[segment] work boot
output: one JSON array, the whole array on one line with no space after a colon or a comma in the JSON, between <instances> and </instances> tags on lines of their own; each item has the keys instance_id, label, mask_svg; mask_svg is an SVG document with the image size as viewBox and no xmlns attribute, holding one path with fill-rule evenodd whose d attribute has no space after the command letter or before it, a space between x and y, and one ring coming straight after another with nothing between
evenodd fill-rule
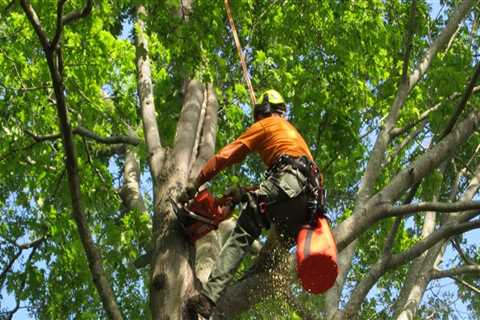
<instances>
[{"instance_id":1,"label":"work boot","mask_svg":"<svg viewBox=\"0 0 480 320\"><path fill-rule=\"evenodd\" d=\"M186 316L186 320L198 320L198 315L199 315L206 319L209 319L213 313L215 306L214 302L212 301L206 296L202 294L197 294L192 296L186 301L185 308L184 316Z\"/></svg>"}]
</instances>

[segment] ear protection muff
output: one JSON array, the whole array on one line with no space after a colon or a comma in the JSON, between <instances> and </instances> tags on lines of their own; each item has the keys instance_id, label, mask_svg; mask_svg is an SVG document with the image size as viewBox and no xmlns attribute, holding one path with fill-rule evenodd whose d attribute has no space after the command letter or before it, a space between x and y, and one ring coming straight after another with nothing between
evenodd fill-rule
<instances>
[{"instance_id":1,"label":"ear protection muff","mask_svg":"<svg viewBox=\"0 0 480 320\"><path fill-rule=\"evenodd\" d=\"M270 106L268 94L264 94L262 103L254 105L254 118L255 120L258 116L265 115L271 115L272 111L271 104Z\"/></svg>"}]
</instances>

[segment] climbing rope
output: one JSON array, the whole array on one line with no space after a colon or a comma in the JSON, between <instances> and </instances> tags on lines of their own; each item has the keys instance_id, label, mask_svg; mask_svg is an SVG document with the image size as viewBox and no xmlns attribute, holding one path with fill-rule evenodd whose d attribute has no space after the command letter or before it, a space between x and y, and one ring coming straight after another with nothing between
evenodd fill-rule
<instances>
[{"instance_id":1,"label":"climbing rope","mask_svg":"<svg viewBox=\"0 0 480 320\"><path fill-rule=\"evenodd\" d=\"M256 102L253 86L252 86L248 72L248 69L246 64L245 59L237 32L235 26L231 10L229 0L224 0L225 7L227 14L228 19L233 35L237 50L238 54L240 58L240 62L243 72L244 79L247 85L248 90L252 104L252 109Z\"/></svg>"}]
</instances>

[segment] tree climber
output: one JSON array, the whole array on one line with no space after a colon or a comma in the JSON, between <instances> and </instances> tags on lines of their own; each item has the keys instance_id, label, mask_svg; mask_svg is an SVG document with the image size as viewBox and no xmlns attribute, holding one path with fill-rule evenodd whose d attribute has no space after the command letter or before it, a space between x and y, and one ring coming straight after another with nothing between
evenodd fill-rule
<instances>
[{"instance_id":1,"label":"tree climber","mask_svg":"<svg viewBox=\"0 0 480 320\"><path fill-rule=\"evenodd\" d=\"M309 149L303 138L293 125L286 120L286 106L283 98L276 90L268 90L262 94L254 108L254 123L237 139L223 148L207 162L194 182L189 183L178 199L184 203L193 198L200 186L211 179L222 170L231 165L242 161L252 150L258 153L268 168L265 179L256 190L243 193L241 200L241 212L235 227L222 249L207 282L199 292L186 301L184 313L188 319L197 319L198 314L206 318L210 317L221 294L231 280L253 241L259 237L263 228L269 229L271 223L275 224L283 244L291 246L301 226L311 221L321 205L319 173Z\"/></svg>"}]
</instances>

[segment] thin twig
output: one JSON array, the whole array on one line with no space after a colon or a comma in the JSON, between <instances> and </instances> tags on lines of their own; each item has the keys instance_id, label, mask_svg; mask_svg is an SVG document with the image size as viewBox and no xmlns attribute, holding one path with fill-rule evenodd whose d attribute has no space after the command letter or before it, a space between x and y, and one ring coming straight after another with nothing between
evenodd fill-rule
<instances>
[{"instance_id":1,"label":"thin twig","mask_svg":"<svg viewBox=\"0 0 480 320\"><path fill-rule=\"evenodd\" d=\"M121 143L128 144L136 146L142 142L138 138L126 135L113 136L109 137L104 137L100 136L89 130L81 126L76 127L78 128L73 129L73 133L89 138L101 143L106 144L117 144Z\"/></svg>"},{"instance_id":2,"label":"thin twig","mask_svg":"<svg viewBox=\"0 0 480 320\"><path fill-rule=\"evenodd\" d=\"M424 120L421 126L414 131L410 132L406 138L399 144L395 147L395 148L390 154L388 158L388 162L391 162L399 156L401 151L408 145L417 138L419 134L423 131L425 126L427 122L428 121Z\"/></svg>"},{"instance_id":3,"label":"thin twig","mask_svg":"<svg viewBox=\"0 0 480 320\"><path fill-rule=\"evenodd\" d=\"M444 100L438 103L421 114L419 118L403 127L404 128L395 128L390 132L391 138L395 138L404 133L410 129L416 126L423 121L433 112L438 110L446 101L450 101L455 99L461 96L461 93L457 92L455 92L448 97ZM475 86L472 91L472 93L476 93L480 90L480 86Z\"/></svg>"},{"instance_id":4,"label":"thin twig","mask_svg":"<svg viewBox=\"0 0 480 320\"><path fill-rule=\"evenodd\" d=\"M437 202L424 202L412 204L402 205L397 207L393 207L389 204L386 205L386 209L383 217L396 216L403 216L414 213L421 212L429 211L446 212L455 212L473 210L480 209L480 201L458 201L453 203Z\"/></svg>"},{"instance_id":5,"label":"thin twig","mask_svg":"<svg viewBox=\"0 0 480 320\"><path fill-rule=\"evenodd\" d=\"M84 127L78 126L72 130L72 133L94 140L97 142L105 144L128 144L136 146L142 141L136 137L124 135L115 136L107 137L103 137ZM24 132L30 136L36 142L53 141L61 138L61 133L56 134L42 135L36 135L31 131L25 128Z\"/></svg>"},{"instance_id":6,"label":"thin twig","mask_svg":"<svg viewBox=\"0 0 480 320\"><path fill-rule=\"evenodd\" d=\"M391 259L388 264L388 269L394 268L410 260L414 259L437 243L442 239L445 239L455 235L467 232L471 230L480 228L480 220L474 220L472 221L464 222L455 224L451 224L445 225L441 227L427 237L423 239L418 242L413 246L407 250L401 253L394 255Z\"/></svg>"},{"instance_id":7,"label":"thin twig","mask_svg":"<svg viewBox=\"0 0 480 320\"><path fill-rule=\"evenodd\" d=\"M29 255L25 264L26 265L25 270L23 274L22 282L21 283L18 291L21 292L24 290L26 284L28 269L30 269L31 265L31 261L36 252L38 248L38 246L34 246L30 254ZM16 304L13 310L8 311L7 316L4 318L9 320L13 319L14 314L19 310L20 306L20 299L16 298Z\"/></svg>"},{"instance_id":8,"label":"thin twig","mask_svg":"<svg viewBox=\"0 0 480 320\"><path fill-rule=\"evenodd\" d=\"M458 239L455 238L450 240L454 248L460 256L465 263L469 265L473 265L476 263L464 253L459 243L458 244Z\"/></svg>"},{"instance_id":9,"label":"thin twig","mask_svg":"<svg viewBox=\"0 0 480 320\"><path fill-rule=\"evenodd\" d=\"M84 136L82 139L85 149L88 163L90 164L94 171L100 179L104 185L106 183L105 179L94 164L92 160L91 154L89 149L88 144Z\"/></svg>"},{"instance_id":10,"label":"thin twig","mask_svg":"<svg viewBox=\"0 0 480 320\"><path fill-rule=\"evenodd\" d=\"M413 0L411 5L410 12L409 23L406 34L405 39L405 50L403 60L402 75L401 82L406 82L409 80L408 75L409 74L408 70L411 53L413 45L413 38L415 30L415 22L417 5L417 1Z\"/></svg>"},{"instance_id":11,"label":"thin twig","mask_svg":"<svg viewBox=\"0 0 480 320\"><path fill-rule=\"evenodd\" d=\"M461 279L456 277L452 277L455 281L461 284L475 293L480 295L480 288L478 288L475 286Z\"/></svg>"},{"instance_id":12,"label":"thin twig","mask_svg":"<svg viewBox=\"0 0 480 320\"><path fill-rule=\"evenodd\" d=\"M444 130L440 136L438 140L442 140L444 137L450 133L466 106L469 99L474 91L476 83L480 76L480 63L478 63L475 70L474 74L471 79L461 99L457 105L454 112L451 117L449 122Z\"/></svg>"},{"instance_id":13,"label":"thin twig","mask_svg":"<svg viewBox=\"0 0 480 320\"><path fill-rule=\"evenodd\" d=\"M22 252L22 250L18 250L17 252L12 259L9 260L8 265L7 263L0 274L0 287L2 287L7 273L10 272L13 265L20 256Z\"/></svg>"},{"instance_id":14,"label":"thin twig","mask_svg":"<svg viewBox=\"0 0 480 320\"><path fill-rule=\"evenodd\" d=\"M51 42L50 50L56 50L57 47L59 43L63 30L63 11L66 0L58 0L57 9L57 22L55 34Z\"/></svg>"},{"instance_id":15,"label":"thin twig","mask_svg":"<svg viewBox=\"0 0 480 320\"><path fill-rule=\"evenodd\" d=\"M61 138L61 134L56 134L44 135L40 136L35 134L31 131L28 129L24 129L24 132L28 135L36 142L53 141Z\"/></svg>"}]
</instances>

